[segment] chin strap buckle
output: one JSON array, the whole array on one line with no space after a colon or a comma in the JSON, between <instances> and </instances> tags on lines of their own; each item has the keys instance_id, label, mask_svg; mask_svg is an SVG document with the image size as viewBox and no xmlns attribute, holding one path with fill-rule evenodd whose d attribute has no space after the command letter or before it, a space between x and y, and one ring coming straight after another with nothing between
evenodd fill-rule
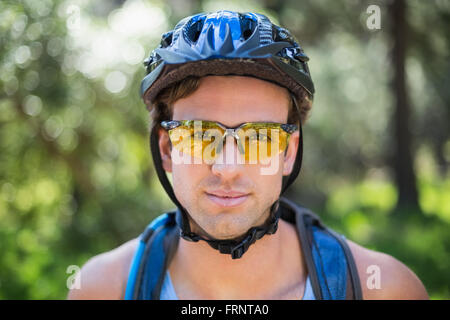
<instances>
[{"instance_id":1,"label":"chin strap buckle","mask_svg":"<svg viewBox=\"0 0 450 320\"><path fill-rule=\"evenodd\" d=\"M242 240L239 244L232 248L231 247L231 252L230 252L232 259L237 259L241 258L243 254L247 251L250 245L256 241L256 234L257 230L255 227L250 234Z\"/></svg>"}]
</instances>

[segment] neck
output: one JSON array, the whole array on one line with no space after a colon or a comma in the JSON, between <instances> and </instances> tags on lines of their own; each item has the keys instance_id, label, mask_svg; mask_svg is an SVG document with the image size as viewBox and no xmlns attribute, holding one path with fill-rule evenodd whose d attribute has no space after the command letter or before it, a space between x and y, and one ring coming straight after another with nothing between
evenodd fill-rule
<instances>
[{"instance_id":1,"label":"neck","mask_svg":"<svg viewBox=\"0 0 450 320\"><path fill-rule=\"evenodd\" d=\"M206 299L239 298L246 298L253 299L257 293L269 296L278 290L283 290L295 283L301 282L304 277L304 269L301 257L300 248L295 230L290 224L280 219L278 231L272 235L267 235L256 241L240 259L233 260L230 255L221 253L211 247L203 240L195 243L180 239L179 246L169 268L171 276L174 281L177 293L183 297L183 293L192 298L194 296Z\"/></svg>"}]
</instances>

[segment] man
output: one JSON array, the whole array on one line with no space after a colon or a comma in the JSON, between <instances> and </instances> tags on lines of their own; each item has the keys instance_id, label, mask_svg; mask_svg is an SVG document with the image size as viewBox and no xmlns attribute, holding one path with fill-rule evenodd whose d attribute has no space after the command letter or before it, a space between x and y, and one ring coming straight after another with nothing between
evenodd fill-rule
<instances>
[{"instance_id":1,"label":"man","mask_svg":"<svg viewBox=\"0 0 450 320\"><path fill-rule=\"evenodd\" d=\"M173 30L163 35L161 45L153 51L147 63L148 74L142 82L142 95L152 114L151 148L158 178L178 209L155 220L138 239L134 239L111 251L92 258L84 265L80 273L81 288L69 291L68 299L359 299L428 299L426 290L416 275L403 264L389 255L366 249L323 226L315 215L291 202L280 197L299 174L302 154L301 126L305 123L311 105L314 89L306 62L308 58L288 31L271 23L267 17L257 14L221 11L184 18ZM368 267L379 270L379 286L369 285ZM165 172L172 172L173 186L169 181Z\"/></svg>"}]
</instances>

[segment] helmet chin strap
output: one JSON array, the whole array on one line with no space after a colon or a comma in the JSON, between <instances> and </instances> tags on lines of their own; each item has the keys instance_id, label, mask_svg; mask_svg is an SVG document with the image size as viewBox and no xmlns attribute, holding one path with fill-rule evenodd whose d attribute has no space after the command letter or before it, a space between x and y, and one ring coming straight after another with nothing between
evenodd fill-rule
<instances>
[{"instance_id":1,"label":"helmet chin strap","mask_svg":"<svg viewBox=\"0 0 450 320\"><path fill-rule=\"evenodd\" d=\"M200 240L207 242L211 247L223 254L230 254L233 259L240 259L242 256L255 241L261 238L266 234L273 234L277 231L279 218L280 219L279 200L276 200L271 207L269 216L264 224L260 226L250 228L243 236L240 236L233 239L220 240L214 239L207 239L196 234L190 231L190 226L185 226L185 221L188 221L188 216L183 207L182 209L178 208L176 214L176 220L181 232L181 237L186 240L192 242L197 242Z\"/></svg>"},{"instance_id":2,"label":"helmet chin strap","mask_svg":"<svg viewBox=\"0 0 450 320\"><path fill-rule=\"evenodd\" d=\"M266 234L273 234L277 231L279 219L281 215L281 211L279 208L279 199L274 202L271 207L269 217L263 225L250 228L247 233L239 237L232 239L221 240L215 239L206 239L192 232L191 231L188 212L181 204L176 197L173 189L162 165L162 161L159 149L158 136L159 124L154 124L150 134L150 147L156 172L161 183L168 195L177 207L176 216L176 222L180 229L180 236L187 241L196 242L200 240L206 241L210 246L223 254L230 254L233 260L241 257L255 241L261 238ZM302 160L303 147L302 134L302 126L300 121L299 131L300 133L299 144L293 169L287 180L283 180L283 184L280 197L297 177L300 171ZM291 95L300 120L300 113L296 100L291 93Z\"/></svg>"}]
</instances>

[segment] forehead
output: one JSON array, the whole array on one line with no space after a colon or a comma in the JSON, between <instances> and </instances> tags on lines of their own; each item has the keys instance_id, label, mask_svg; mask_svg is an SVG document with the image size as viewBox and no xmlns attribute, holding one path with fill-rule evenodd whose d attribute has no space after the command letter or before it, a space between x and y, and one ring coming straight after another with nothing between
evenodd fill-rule
<instances>
[{"instance_id":1,"label":"forehead","mask_svg":"<svg viewBox=\"0 0 450 320\"><path fill-rule=\"evenodd\" d=\"M287 120L290 97L287 89L270 82L251 77L237 76L208 76L201 79L197 90L187 97L177 100L173 106L173 120L203 120L218 121L228 126L234 126L244 122L278 122L283 123Z\"/></svg>"}]
</instances>

